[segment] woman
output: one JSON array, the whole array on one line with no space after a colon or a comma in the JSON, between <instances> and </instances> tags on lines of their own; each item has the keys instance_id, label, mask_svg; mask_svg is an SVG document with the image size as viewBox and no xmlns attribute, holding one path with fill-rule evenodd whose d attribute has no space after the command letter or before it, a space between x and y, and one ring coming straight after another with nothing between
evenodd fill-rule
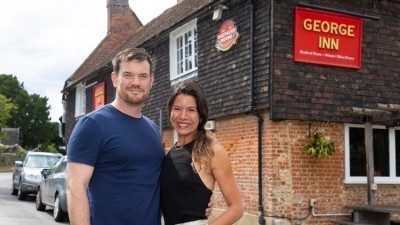
<instances>
[{"instance_id":1,"label":"woman","mask_svg":"<svg viewBox=\"0 0 400 225\"><path fill-rule=\"evenodd\" d=\"M227 204L228 208L220 216L210 223L210 225L230 225L241 218L243 214L243 207L240 195L239 189L234 178L229 157L223 146L218 142L213 133L206 131L204 127L208 119L208 106L204 93L200 87L194 83L184 83L176 87L169 100L167 105L170 121L178 136L178 140L175 144L167 153L162 170L160 182L161 182L161 207L166 225L184 224L191 225L208 225L207 218L204 213L212 195L215 183L217 182Z\"/></svg>"}]
</instances>

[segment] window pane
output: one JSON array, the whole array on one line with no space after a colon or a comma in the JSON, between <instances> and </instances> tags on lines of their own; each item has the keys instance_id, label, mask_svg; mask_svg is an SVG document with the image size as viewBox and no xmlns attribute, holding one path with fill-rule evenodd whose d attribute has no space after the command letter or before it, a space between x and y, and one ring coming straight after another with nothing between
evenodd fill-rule
<instances>
[{"instance_id":1,"label":"window pane","mask_svg":"<svg viewBox=\"0 0 400 225\"><path fill-rule=\"evenodd\" d=\"M185 61L185 67L186 71L190 70L192 69L191 54L191 46L186 46L185 49L185 56L186 54Z\"/></svg>"},{"instance_id":2,"label":"window pane","mask_svg":"<svg viewBox=\"0 0 400 225\"><path fill-rule=\"evenodd\" d=\"M85 91L84 88L80 94L81 95L80 98L80 102L81 100L80 105L80 113L83 114L85 114L83 113L87 110L85 110L86 104L85 105L86 99Z\"/></svg>"},{"instance_id":3,"label":"window pane","mask_svg":"<svg viewBox=\"0 0 400 225\"><path fill-rule=\"evenodd\" d=\"M85 113L86 109L86 101L85 86L82 84L78 84L76 87L75 112L75 116L79 116Z\"/></svg>"},{"instance_id":4,"label":"window pane","mask_svg":"<svg viewBox=\"0 0 400 225\"><path fill-rule=\"evenodd\" d=\"M350 129L349 127L350 139L350 176L366 176L366 158L364 140L364 128L357 128L351 127Z\"/></svg>"},{"instance_id":5,"label":"window pane","mask_svg":"<svg viewBox=\"0 0 400 225\"><path fill-rule=\"evenodd\" d=\"M186 33L185 34L185 70L187 71L192 69L193 68L192 61L192 32L190 31Z\"/></svg>"},{"instance_id":6,"label":"window pane","mask_svg":"<svg viewBox=\"0 0 400 225\"><path fill-rule=\"evenodd\" d=\"M367 176L366 171L366 160L364 128L350 128L350 176ZM384 129L373 129L373 147L375 176L389 176L389 139L388 130Z\"/></svg>"},{"instance_id":7,"label":"window pane","mask_svg":"<svg viewBox=\"0 0 400 225\"><path fill-rule=\"evenodd\" d=\"M197 69L198 63L198 54L197 39L197 30L195 27L194 32L194 64L196 65L194 65Z\"/></svg>"},{"instance_id":8,"label":"window pane","mask_svg":"<svg viewBox=\"0 0 400 225\"><path fill-rule=\"evenodd\" d=\"M178 29L170 33L170 53L171 57L170 66L170 77L171 81L179 81L176 79L180 78L180 80L186 79L197 75L196 71L198 66L197 51L197 28L196 30L197 19L196 19L182 26Z\"/></svg>"},{"instance_id":9,"label":"window pane","mask_svg":"<svg viewBox=\"0 0 400 225\"><path fill-rule=\"evenodd\" d=\"M180 37L178 37L176 41L177 41L177 73L180 74L183 72L183 40L182 36Z\"/></svg>"},{"instance_id":10,"label":"window pane","mask_svg":"<svg viewBox=\"0 0 400 225\"><path fill-rule=\"evenodd\" d=\"M183 61L179 61L177 64L177 70L178 74L179 74L183 73Z\"/></svg>"},{"instance_id":11,"label":"window pane","mask_svg":"<svg viewBox=\"0 0 400 225\"><path fill-rule=\"evenodd\" d=\"M390 176L389 172L389 139L388 130L386 129L374 129L373 132L373 140L374 158L374 162L375 176Z\"/></svg>"},{"instance_id":12,"label":"window pane","mask_svg":"<svg viewBox=\"0 0 400 225\"><path fill-rule=\"evenodd\" d=\"M396 145L395 143L396 149L395 148L396 159L396 177L400 177L400 130L395 130L395 141Z\"/></svg>"},{"instance_id":13,"label":"window pane","mask_svg":"<svg viewBox=\"0 0 400 225\"><path fill-rule=\"evenodd\" d=\"M178 49L177 56L178 54L177 66L177 70L178 74L179 74L183 72L183 62L182 57L183 53L183 49L181 48L182 49Z\"/></svg>"}]
</instances>

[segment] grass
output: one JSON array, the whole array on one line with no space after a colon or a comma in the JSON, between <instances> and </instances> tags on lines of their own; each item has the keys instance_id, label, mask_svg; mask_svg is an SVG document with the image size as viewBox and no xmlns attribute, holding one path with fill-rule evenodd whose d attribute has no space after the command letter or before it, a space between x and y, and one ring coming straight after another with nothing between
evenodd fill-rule
<instances>
[{"instance_id":1,"label":"grass","mask_svg":"<svg viewBox=\"0 0 400 225\"><path fill-rule=\"evenodd\" d=\"M14 170L15 166L0 166L0 172L12 172Z\"/></svg>"}]
</instances>

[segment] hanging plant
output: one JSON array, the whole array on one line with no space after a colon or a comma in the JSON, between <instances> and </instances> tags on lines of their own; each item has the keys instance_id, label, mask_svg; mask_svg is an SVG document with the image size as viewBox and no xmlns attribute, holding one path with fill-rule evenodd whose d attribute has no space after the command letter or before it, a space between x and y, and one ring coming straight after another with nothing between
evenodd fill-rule
<instances>
[{"instance_id":1,"label":"hanging plant","mask_svg":"<svg viewBox=\"0 0 400 225\"><path fill-rule=\"evenodd\" d=\"M323 133L318 131L314 131L311 135L308 142L305 145L305 149L310 156L327 159L334 154L334 145L332 141L324 137Z\"/></svg>"}]
</instances>

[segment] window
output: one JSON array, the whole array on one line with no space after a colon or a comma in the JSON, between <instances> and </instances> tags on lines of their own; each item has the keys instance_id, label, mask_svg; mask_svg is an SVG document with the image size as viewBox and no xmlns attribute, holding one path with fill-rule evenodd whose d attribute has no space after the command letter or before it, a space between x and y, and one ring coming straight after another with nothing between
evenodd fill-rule
<instances>
[{"instance_id":1,"label":"window","mask_svg":"<svg viewBox=\"0 0 400 225\"><path fill-rule=\"evenodd\" d=\"M373 126L373 143L374 165L375 174L374 181L375 183L388 184L400 184L400 129L392 128L387 128L384 126ZM365 142L364 125L351 125L347 124L345 127L345 183L367 183L367 178Z\"/></svg>"},{"instance_id":2,"label":"window","mask_svg":"<svg viewBox=\"0 0 400 225\"><path fill-rule=\"evenodd\" d=\"M59 162L57 166L54 166L54 173L62 173L66 170L67 166L67 159L65 158L60 161Z\"/></svg>"},{"instance_id":3,"label":"window","mask_svg":"<svg viewBox=\"0 0 400 225\"><path fill-rule=\"evenodd\" d=\"M75 117L78 117L85 114L86 101L85 86L83 83L81 83L76 86L75 112Z\"/></svg>"},{"instance_id":4,"label":"window","mask_svg":"<svg viewBox=\"0 0 400 225\"><path fill-rule=\"evenodd\" d=\"M197 75L198 59L197 34L197 19L195 19L170 33L170 80L174 83L184 80Z\"/></svg>"}]
</instances>

